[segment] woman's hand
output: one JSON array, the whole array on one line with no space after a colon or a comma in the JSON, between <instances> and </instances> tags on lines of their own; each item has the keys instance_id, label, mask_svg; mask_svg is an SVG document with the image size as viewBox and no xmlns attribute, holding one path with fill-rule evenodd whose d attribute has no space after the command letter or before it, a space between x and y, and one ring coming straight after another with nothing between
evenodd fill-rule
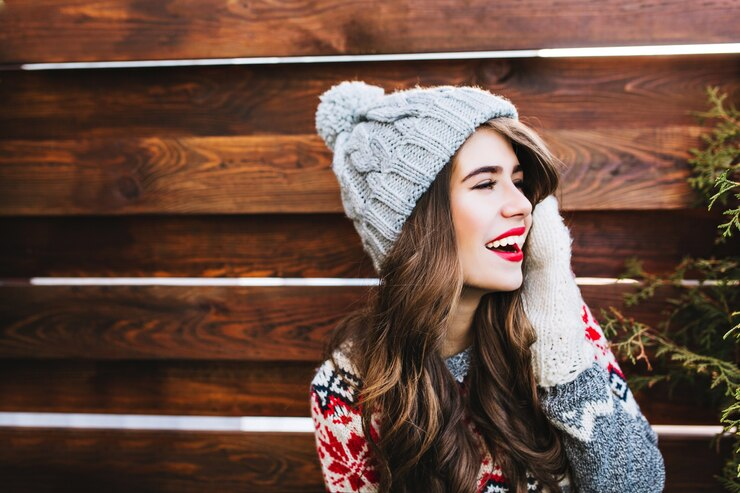
<instances>
[{"instance_id":1,"label":"woman's hand","mask_svg":"<svg viewBox=\"0 0 740 493\"><path fill-rule=\"evenodd\" d=\"M534 207L532 227L527 238L528 250L524 262L524 276L522 290L522 299L525 312L537 335L537 341L531 346L533 367L536 379L541 386L548 387L572 381L595 361L593 349L586 339L584 322L581 317L582 297L571 269L571 250L572 238L559 213L557 199L551 194Z\"/></svg>"}]
</instances>

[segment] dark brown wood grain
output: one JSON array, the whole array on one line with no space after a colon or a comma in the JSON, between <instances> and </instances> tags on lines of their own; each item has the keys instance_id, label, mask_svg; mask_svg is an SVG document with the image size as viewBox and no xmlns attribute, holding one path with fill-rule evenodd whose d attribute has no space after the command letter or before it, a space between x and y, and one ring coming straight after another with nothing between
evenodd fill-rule
<instances>
[{"instance_id":1,"label":"dark brown wood grain","mask_svg":"<svg viewBox=\"0 0 740 493\"><path fill-rule=\"evenodd\" d=\"M632 0L618 2L574 0L566 2L531 2L474 0L463 3L446 0L429 1L413 0L373 3L371 16L366 4L329 2L320 0L296 3L278 3L259 0L244 2L208 1L139 3L131 0L117 3L105 9L79 0L52 1L44 0L27 3L9 3L0 14L0 62L11 63L49 61L172 59L226 57L361 54L526 49L562 47L731 42L738 40L735 20L740 14L738 6L730 1L696 5L679 0L656 2Z\"/></svg>"},{"instance_id":2,"label":"dark brown wood grain","mask_svg":"<svg viewBox=\"0 0 740 493\"><path fill-rule=\"evenodd\" d=\"M331 153L318 135L310 136L157 139L152 138L129 141L100 140L43 142L25 141L7 141L0 143L0 168L3 179L0 186L0 209L3 214L25 215L44 214L49 215L159 213L223 213L336 212L341 210L338 183L331 169Z\"/></svg>"},{"instance_id":3,"label":"dark brown wood grain","mask_svg":"<svg viewBox=\"0 0 740 493\"><path fill-rule=\"evenodd\" d=\"M186 360L170 361L117 361L1 359L0 365L0 412L114 413L119 414L236 416L310 416L309 399L310 383L320 362L259 362ZM719 409L703 393L687 385L680 385L670 397L661 385L633 393L650 424L719 425ZM643 372L622 361L622 367L627 377Z\"/></svg>"},{"instance_id":4,"label":"dark brown wood grain","mask_svg":"<svg viewBox=\"0 0 740 493\"><path fill-rule=\"evenodd\" d=\"M127 359L203 359L266 361L313 361L319 358L322 343L329 331L352 306L359 307L366 289L347 287L256 287L104 286L52 287L30 286L0 288L0 357Z\"/></svg>"},{"instance_id":5,"label":"dark brown wood grain","mask_svg":"<svg viewBox=\"0 0 740 493\"><path fill-rule=\"evenodd\" d=\"M710 384L709 379L700 379L699 383L692 384L680 383L670 394L666 385L662 383L656 384L651 388L637 390L635 384L630 387L642 413L652 425L701 425L724 426L720 421L721 411L731 405L713 402L712 398L706 393ZM628 379L638 375L646 376L651 374L642 368L643 364L638 362L638 367L633 366L630 362L620 361L620 365Z\"/></svg>"},{"instance_id":6,"label":"dark brown wood grain","mask_svg":"<svg viewBox=\"0 0 740 493\"><path fill-rule=\"evenodd\" d=\"M258 493L297 492L324 492L319 461L312 433L268 433L181 431L17 428L2 428L0 432L0 475L3 479L4 492L144 492L204 492L245 491Z\"/></svg>"},{"instance_id":7,"label":"dark brown wood grain","mask_svg":"<svg viewBox=\"0 0 740 493\"><path fill-rule=\"evenodd\" d=\"M296 361L310 362L319 360L326 337L340 319L366 302L370 286L293 286L255 287L213 286L0 286L0 358L31 358L40 359L73 358L108 360L187 359L199 360ZM583 297L598 320L602 320L601 309L613 306L624 310L622 294L636 290L632 284L581 285ZM662 319L660 311L667 306L664 301L677 293L677 288L661 288L654 299L623 311L645 323L653 324Z\"/></svg>"},{"instance_id":8,"label":"dark brown wood grain","mask_svg":"<svg viewBox=\"0 0 740 493\"><path fill-rule=\"evenodd\" d=\"M84 72L7 74L0 90L0 136L0 215L256 213L318 213L342 211L336 181L330 168L331 154L315 133L314 114L320 93L340 80L354 77L361 65L299 66L289 78L279 67L252 67ZM689 148L699 145L700 129L687 111L706 107L704 86L718 83L734 97L738 90L736 71L740 58L732 56L713 57L660 57L656 59L518 60L438 62L409 64L385 63L367 80L390 89L409 87L417 83L474 83L509 96L518 106L523 119L539 129L568 168L563 180L565 210L683 208L691 205L691 193L687 185Z\"/></svg>"},{"instance_id":9,"label":"dark brown wood grain","mask_svg":"<svg viewBox=\"0 0 740 493\"><path fill-rule=\"evenodd\" d=\"M338 184L331 167L331 154L318 135L274 136L120 140L102 139L79 141L0 141L0 215L89 215L155 213L180 214L207 213L321 213L342 211ZM699 127L687 127L680 129L648 129L596 131L543 131L543 136L569 167L563 178L561 207L566 210L655 209L685 208L691 205L694 195L687 184L689 148L699 146Z\"/></svg>"},{"instance_id":10,"label":"dark brown wood grain","mask_svg":"<svg viewBox=\"0 0 740 493\"><path fill-rule=\"evenodd\" d=\"M309 416L309 386L319 362L270 362L181 360L169 361L141 361L41 360L0 359L0 412L28 412L105 413L160 415L257 416Z\"/></svg>"},{"instance_id":11,"label":"dark brown wood grain","mask_svg":"<svg viewBox=\"0 0 740 493\"><path fill-rule=\"evenodd\" d=\"M740 96L738 55L546 59L542 58L291 64L200 67L41 71L17 71L22 62L395 53L737 41L738 4L691 5L684 1L568 2L395 2L374 6L372 17L361 3L211 2L123 2L101 5L77 0L0 3L0 285L0 411L225 416L309 416L308 390L328 335L345 314L364 303L369 287L99 286L35 286L33 277L376 277L349 220L344 218L329 151L316 134L314 117L319 95L341 80L358 79L392 90L439 84L476 85L512 99L524 121L539 130L568 169L563 178L561 206L574 237L574 271L581 277L613 277L622 272L625 258L639 255L649 270L667 270L684 256L727 254L730 247L711 244L719 216L695 208L687 183L689 148L698 146L703 128L688 112L706 109L705 87L717 85L735 102ZM0 427L0 490L12 492L325 491L311 433L263 433L20 428ZM667 491L723 491L712 477L730 451L726 441L719 456L707 447L708 439L660 438L668 475ZM634 394L651 424L717 424L717 412L693 388L681 387L672 399L661 385ZM634 286L581 286L594 315L611 304L623 309L622 296ZM674 290L663 289L656 300L624 312L652 325ZM619 359L625 375L646 374L646 370Z\"/></svg>"},{"instance_id":12,"label":"dark brown wood grain","mask_svg":"<svg viewBox=\"0 0 740 493\"><path fill-rule=\"evenodd\" d=\"M76 277L145 277L150 276L197 277L349 277L376 277L371 261L362 249L360 238L349 219L339 214L275 214L271 215L215 215L173 216L169 215L78 217L0 217L0 231L7 233L0 245L0 278L19 278L43 276Z\"/></svg>"},{"instance_id":13,"label":"dark brown wood grain","mask_svg":"<svg viewBox=\"0 0 740 493\"><path fill-rule=\"evenodd\" d=\"M23 493L99 491L114 492L192 492L215 491L286 492L324 492L319 462L312 433L259 433L129 430L102 430L30 428L2 428L0 432L0 474L3 479L3 492ZM666 465L666 492L725 492L711 475L719 472L731 449L729 440L722 440L718 451L709 448L710 438L696 439L661 437L658 443Z\"/></svg>"},{"instance_id":14,"label":"dark brown wood grain","mask_svg":"<svg viewBox=\"0 0 740 493\"><path fill-rule=\"evenodd\" d=\"M712 476L721 474L722 467L732 452L732 439L724 438L713 446L711 438L699 438L659 437L659 447L664 458L666 474L665 492L676 493L711 492L719 493L728 491Z\"/></svg>"},{"instance_id":15,"label":"dark brown wood grain","mask_svg":"<svg viewBox=\"0 0 740 493\"><path fill-rule=\"evenodd\" d=\"M214 215L172 216L163 215L78 217L0 217L0 229L4 237L0 245L0 278L63 277L146 277L153 276L186 277L336 277L340 278L377 277L369 257L364 252L358 235L349 219L339 214ZM705 256L731 254L729 244L715 245L710 239L724 218L715 207L709 214L703 207L697 209L622 211L566 211L562 213L573 236L573 270L580 277L616 277L625 271L625 260L633 256L643 259L645 269L652 272L666 272L675 267L684 255Z\"/></svg>"},{"instance_id":16,"label":"dark brown wood grain","mask_svg":"<svg viewBox=\"0 0 740 493\"><path fill-rule=\"evenodd\" d=\"M161 146L156 139L201 136L232 136L315 135L315 113L321 93L343 80L358 79L383 87L386 91L438 84L476 85L509 98L517 106L521 119L541 129L574 131L572 157L588 153L595 134L612 142L593 158L603 160L632 146L636 134L651 129L659 149L668 150L662 160L672 158L675 147L670 141L698 122L687 112L707 108L705 86L716 85L730 92L729 100L737 100L740 93L737 74L740 63L739 55L578 58L538 58L367 63L307 64L212 67L174 67L129 69L3 72L0 87L0 135L2 139L27 140L52 140L100 138L155 138L151 147ZM631 152L646 153L642 162L656 151L638 147ZM92 143L87 147L94 150L100 146Z\"/></svg>"}]
</instances>

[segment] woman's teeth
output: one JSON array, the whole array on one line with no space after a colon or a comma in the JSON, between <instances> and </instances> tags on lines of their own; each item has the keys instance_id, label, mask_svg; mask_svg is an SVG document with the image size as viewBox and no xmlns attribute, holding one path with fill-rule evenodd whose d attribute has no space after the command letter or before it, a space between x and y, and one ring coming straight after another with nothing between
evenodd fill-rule
<instances>
[{"instance_id":1,"label":"woman's teeth","mask_svg":"<svg viewBox=\"0 0 740 493\"><path fill-rule=\"evenodd\" d=\"M511 236L498 240L489 243L485 246L490 249L493 248L497 248L506 246L510 246L514 244L520 245L522 237L520 236Z\"/></svg>"}]
</instances>

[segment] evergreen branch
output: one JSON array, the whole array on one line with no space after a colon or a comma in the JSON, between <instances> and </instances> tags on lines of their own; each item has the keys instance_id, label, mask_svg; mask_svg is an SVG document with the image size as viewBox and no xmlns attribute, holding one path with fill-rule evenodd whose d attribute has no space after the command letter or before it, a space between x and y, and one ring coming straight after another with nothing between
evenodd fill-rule
<instances>
[{"instance_id":1,"label":"evergreen branch","mask_svg":"<svg viewBox=\"0 0 740 493\"><path fill-rule=\"evenodd\" d=\"M647 354L653 349L655 357L673 363L665 374L633 377L629 379L636 387L651 387L662 380L669 385L669 398L677 383L682 380L692 383L700 374L711 380L705 394L719 400L718 390L724 390L720 420L724 427L724 433L735 435L732 457L724 463L721 476L714 476L727 490L740 493L740 344L740 293L736 286L740 277L740 257L697 259L686 256L670 273L660 276L645 271L641 261L634 257L625 262L625 272L620 278L630 277L641 281L638 291L624 294L624 304L629 307L654 297L658 287L672 285L681 288L679 297L668 299L664 317L655 328L625 316L616 307L609 307L611 314L602 309L604 334L615 351L629 358L634 365L642 359L650 372L654 371ZM740 228L740 116L734 104L725 104L728 96L717 87L708 87L706 91L709 107L705 112L692 112L703 125L706 120L713 120L709 134L699 135L704 149L689 149L692 174L686 181L697 193L697 205L704 201L708 211L718 204L722 205L722 215L728 219L717 226L716 245L737 238ZM700 273L699 285L688 290L682 281L688 271ZM716 281L710 286L704 283L708 280Z\"/></svg>"},{"instance_id":2,"label":"evergreen branch","mask_svg":"<svg viewBox=\"0 0 740 493\"><path fill-rule=\"evenodd\" d=\"M708 208L709 211L716 200L720 197L725 197L728 192L736 188L740 187L740 183L727 178L729 168L718 176L714 187L720 190L710 197ZM718 225L718 229L722 230L721 235L717 242L724 241L725 238L732 236L733 227L740 230L740 207L735 207L737 208L724 210L722 214L731 216L729 221ZM740 193L735 193L735 199L740 199Z\"/></svg>"},{"instance_id":3,"label":"evergreen branch","mask_svg":"<svg viewBox=\"0 0 740 493\"><path fill-rule=\"evenodd\" d=\"M613 317L602 311L605 321L602 327L606 336L609 332L607 338L615 336L620 332L627 332L626 339L610 343L621 353L628 357L634 365L639 360L644 360L649 371L653 370L645 350L646 346L657 347L656 357L669 352L671 361L681 362L682 366L693 370L697 373L710 375L712 380L710 388L714 388L721 384L725 386L725 395L735 395L740 386L740 368L733 363L713 356L698 353L676 343L667 337L657 332L648 325L624 316L617 308L610 306Z\"/></svg>"},{"instance_id":4,"label":"evergreen branch","mask_svg":"<svg viewBox=\"0 0 740 493\"><path fill-rule=\"evenodd\" d=\"M725 339L731 334L735 331L735 338L740 340L740 322L734 326L723 335L723 339ZM733 318L737 316L740 316L740 311L735 311L731 313L731 318Z\"/></svg>"}]
</instances>

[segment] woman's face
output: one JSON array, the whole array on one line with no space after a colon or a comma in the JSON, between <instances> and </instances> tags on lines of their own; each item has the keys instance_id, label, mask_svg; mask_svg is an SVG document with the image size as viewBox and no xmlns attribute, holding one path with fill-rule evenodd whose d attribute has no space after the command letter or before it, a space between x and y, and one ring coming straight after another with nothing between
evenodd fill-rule
<instances>
[{"instance_id":1,"label":"woman's face","mask_svg":"<svg viewBox=\"0 0 740 493\"><path fill-rule=\"evenodd\" d=\"M463 145L458 152L457 163L453 171L450 186L451 209L456 237L457 248L463 270L465 285L485 291L510 291L520 288L523 278L522 270L523 260L521 250L532 223L532 205L522 191L522 183L525 177L510 143L495 131L480 127ZM498 249L491 250L487 247L492 241L503 236L515 241L515 245L509 246L498 244Z\"/></svg>"}]
</instances>

